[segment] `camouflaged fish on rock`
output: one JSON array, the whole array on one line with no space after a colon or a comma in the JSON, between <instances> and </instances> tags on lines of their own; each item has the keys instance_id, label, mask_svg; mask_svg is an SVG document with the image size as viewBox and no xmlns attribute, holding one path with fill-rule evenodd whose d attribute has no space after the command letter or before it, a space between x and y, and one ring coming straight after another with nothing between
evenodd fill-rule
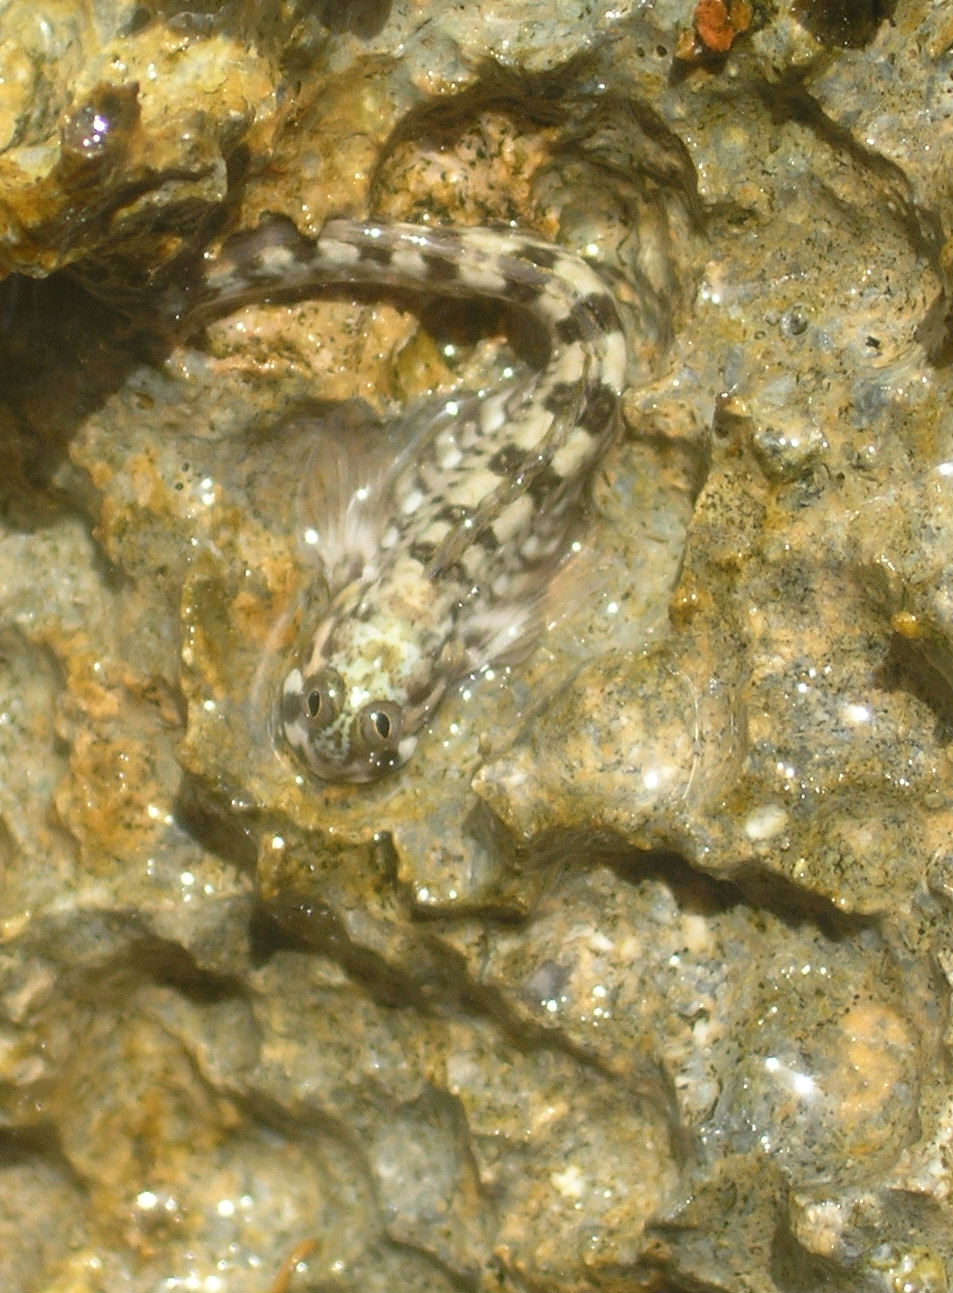
<instances>
[{"instance_id":1,"label":"camouflaged fish on rock","mask_svg":"<svg viewBox=\"0 0 953 1293\"><path fill-rule=\"evenodd\" d=\"M616 429L627 352L615 303L595 271L582 258L544 242L515 232L333 220L311 241L286 222L273 222L232 244L189 314L194 322L254 300L345 282L415 289L422 293L496 298L528 311L545 329L550 351L544 367L528 379L488 391L458 393L401 416L394 435L371 431L335 439L318 432L309 488L313 547L332 599L326 613L282 682L277 729L299 760L318 777L331 781L370 782L408 760L422 728L450 686L486 665L525 654L538 631L545 594L565 552L582 493Z\"/></svg>"}]
</instances>

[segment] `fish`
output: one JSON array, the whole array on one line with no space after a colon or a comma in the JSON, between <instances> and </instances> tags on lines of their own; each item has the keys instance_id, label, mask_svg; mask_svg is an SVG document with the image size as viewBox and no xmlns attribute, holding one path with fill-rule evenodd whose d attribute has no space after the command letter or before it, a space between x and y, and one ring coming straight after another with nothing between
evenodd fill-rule
<instances>
[{"instance_id":1,"label":"fish","mask_svg":"<svg viewBox=\"0 0 953 1293\"><path fill-rule=\"evenodd\" d=\"M316 430L303 494L312 503L308 532L315 571L327 584L327 608L283 674L275 709L275 732L300 765L323 782L370 783L406 764L445 694L466 677L528 655L541 631L547 592L565 561L595 472L618 433L628 351L618 305L600 273L582 256L522 231L334 218L309 238L289 220L274 217L229 243L187 308L191 327L248 303L313 293L331 284L363 284L433 296L495 299L530 315L545 335L548 351L538 367L485 390L459 390L404 411L387 425Z\"/></svg>"}]
</instances>

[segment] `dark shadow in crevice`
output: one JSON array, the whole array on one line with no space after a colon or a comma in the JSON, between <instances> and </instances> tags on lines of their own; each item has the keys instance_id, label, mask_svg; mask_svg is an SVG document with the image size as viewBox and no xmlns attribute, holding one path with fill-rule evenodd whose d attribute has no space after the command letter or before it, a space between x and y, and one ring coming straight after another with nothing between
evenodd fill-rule
<instances>
[{"instance_id":1,"label":"dark shadow in crevice","mask_svg":"<svg viewBox=\"0 0 953 1293\"><path fill-rule=\"evenodd\" d=\"M766 911L789 927L814 926L828 939L835 942L880 925L877 917L842 911L833 901L802 887L757 862L741 860L728 878L713 876L695 867L678 850L638 850L610 832L577 832L573 838L563 831L539 837L532 848L530 864L558 870L571 866L607 865L628 885L652 878L667 884L683 911L708 916L744 904Z\"/></svg>"},{"instance_id":2,"label":"dark shadow in crevice","mask_svg":"<svg viewBox=\"0 0 953 1293\"><path fill-rule=\"evenodd\" d=\"M11 458L19 473L19 510L26 526L33 510L40 516L57 505L53 481L66 461L69 442L77 429L119 391L137 368L160 365L184 337L179 316L188 304L190 285L202 277L202 249L226 223L241 193L250 163L247 147L238 143L225 159L229 191L224 203L183 202L158 215L148 229L117 243L104 236L111 214L152 189L154 181L106 192L88 211L79 204L72 228L65 217L54 252L64 259L73 243L75 257L67 267L40 278L14 272L0 283L0 412L5 406L16 434L0 447L0 462ZM100 244L90 234L90 227L99 224L104 230ZM166 244L180 248L172 258L162 262ZM97 88L107 95L110 86Z\"/></svg>"},{"instance_id":3,"label":"dark shadow in crevice","mask_svg":"<svg viewBox=\"0 0 953 1293\"><path fill-rule=\"evenodd\" d=\"M787 1225L782 1223L776 1227L772 1240L770 1254L771 1277L780 1293L794 1293L808 1288L817 1293L876 1293L882 1286L878 1280L876 1285L866 1280L857 1283L857 1272L849 1274L838 1264L804 1248Z\"/></svg>"},{"instance_id":4,"label":"dark shadow in crevice","mask_svg":"<svg viewBox=\"0 0 953 1293\"><path fill-rule=\"evenodd\" d=\"M798 21L821 43L828 47L858 49L865 47L872 42L883 21L892 21L898 0L794 0L793 10Z\"/></svg>"},{"instance_id":5,"label":"dark shadow in crevice","mask_svg":"<svg viewBox=\"0 0 953 1293\"><path fill-rule=\"evenodd\" d=\"M305 934L294 920L281 918L265 904L260 902L253 909L249 922L250 962L256 970L268 964L275 955L285 951L304 953L311 951L312 946Z\"/></svg>"},{"instance_id":6,"label":"dark shadow in crevice","mask_svg":"<svg viewBox=\"0 0 953 1293\"><path fill-rule=\"evenodd\" d=\"M122 35L132 35L154 24L161 24L178 37L199 41L218 35L228 36L241 48L258 47L274 58L296 50L294 38L312 23L327 33L352 35L361 40L369 40L380 33L389 19L394 0L259 0L252 6L208 0L149 0L132 9L123 24ZM422 11L421 26L426 21Z\"/></svg>"},{"instance_id":7,"label":"dark shadow in crevice","mask_svg":"<svg viewBox=\"0 0 953 1293\"><path fill-rule=\"evenodd\" d=\"M352 979L357 981L375 1004L387 1008L412 1008L422 1014L432 1013L435 1000L442 1001L457 990L446 966L429 952L423 940L416 947L418 972L411 975L396 967L380 953L352 941L341 916L330 905L299 893L286 891L262 906L253 919L254 944L259 965L281 950L295 950L316 953L336 962ZM415 938L411 928L407 937Z\"/></svg>"},{"instance_id":8,"label":"dark shadow in crevice","mask_svg":"<svg viewBox=\"0 0 953 1293\"><path fill-rule=\"evenodd\" d=\"M9 519L21 529L32 529L59 517L64 501L74 510L88 511L86 499L65 500L53 480L66 462L68 446L77 429L115 393L138 367L160 363L173 345L165 323L152 330L144 314L137 323L97 298L67 273L58 273L37 282L14 274L0 286L0 406L7 409L16 438L5 457L12 453L18 479Z\"/></svg>"},{"instance_id":9,"label":"dark shadow in crevice","mask_svg":"<svg viewBox=\"0 0 953 1293\"><path fill-rule=\"evenodd\" d=\"M895 633L891 640L888 653L874 680L877 686L888 692L903 692L912 696L930 709L936 719L935 738L939 744L946 744L953 740L953 685L912 641Z\"/></svg>"},{"instance_id":10,"label":"dark shadow in crevice","mask_svg":"<svg viewBox=\"0 0 953 1293\"><path fill-rule=\"evenodd\" d=\"M90 1008L98 1014L112 1009L122 1012L128 1010L130 1000L143 983L168 987L197 1006L211 1005L225 1001L247 999L248 990L240 975L215 971L199 964L191 952L178 942L144 931L138 918L122 917L118 912L108 923L112 932L119 933L120 924L124 944L121 950L97 963L83 966L64 978L64 991L76 1005Z\"/></svg>"},{"instance_id":11,"label":"dark shadow in crevice","mask_svg":"<svg viewBox=\"0 0 953 1293\"><path fill-rule=\"evenodd\" d=\"M39 1120L31 1124L0 1129L0 1178L6 1170L21 1167L36 1172L38 1163L42 1165L80 1195L85 1195L89 1189L88 1182L78 1172L63 1148L58 1128L52 1121Z\"/></svg>"},{"instance_id":12,"label":"dark shadow in crevice","mask_svg":"<svg viewBox=\"0 0 953 1293\"><path fill-rule=\"evenodd\" d=\"M916 339L923 347L929 361L936 369L953 365L953 301L948 291L944 290L939 293L916 329Z\"/></svg>"},{"instance_id":13,"label":"dark shadow in crevice","mask_svg":"<svg viewBox=\"0 0 953 1293\"><path fill-rule=\"evenodd\" d=\"M313 0L311 10L315 17L331 32L352 34L360 39L369 40L382 30L389 18L393 5L393 0Z\"/></svg>"},{"instance_id":14,"label":"dark shadow in crevice","mask_svg":"<svg viewBox=\"0 0 953 1293\"><path fill-rule=\"evenodd\" d=\"M156 937L149 937L131 944L128 953L128 965L133 972L153 983L171 988L177 993L196 1005L210 1005L229 1000L247 998L247 988L238 976L215 972L199 965L187 949L174 942Z\"/></svg>"},{"instance_id":15,"label":"dark shadow in crevice","mask_svg":"<svg viewBox=\"0 0 953 1293\"><path fill-rule=\"evenodd\" d=\"M173 805L173 815L176 825L207 852L247 873L254 874L258 855L258 837L250 816L236 809L227 796L214 793L204 782L184 772Z\"/></svg>"},{"instance_id":16,"label":"dark shadow in crevice","mask_svg":"<svg viewBox=\"0 0 953 1293\"><path fill-rule=\"evenodd\" d=\"M38 493L47 489L75 429L120 386L132 370L144 361L146 352L129 344L128 327L116 312L97 300L67 275L60 273L38 281L14 274L0 285L0 402L6 405L21 433L22 470L25 486Z\"/></svg>"},{"instance_id":17,"label":"dark shadow in crevice","mask_svg":"<svg viewBox=\"0 0 953 1293\"><path fill-rule=\"evenodd\" d=\"M733 873L732 880L747 904L768 912L785 925L793 929L806 925L816 927L826 940L833 943L854 939L865 930L878 930L880 925L880 916L842 910L836 903L822 895L801 887L782 875L758 863L744 863Z\"/></svg>"},{"instance_id":18,"label":"dark shadow in crevice","mask_svg":"<svg viewBox=\"0 0 953 1293\"><path fill-rule=\"evenodd\" d=\"M50 1162L72 1178L72 1171L60 1145L55 1126L48 1122L39 1122L26 1126L0 1128L0 1170L32 1161L39 1158Z\"/></svg>"}]
</instances>

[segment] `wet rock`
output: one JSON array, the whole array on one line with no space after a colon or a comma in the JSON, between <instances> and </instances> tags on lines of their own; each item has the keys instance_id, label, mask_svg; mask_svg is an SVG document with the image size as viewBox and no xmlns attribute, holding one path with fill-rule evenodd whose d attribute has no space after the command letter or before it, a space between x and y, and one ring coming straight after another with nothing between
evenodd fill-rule
<instances>
[{"instance_id":1,"label":"wet rock","mask_svg":"<svg viewBox=\"0 0 953 1293\"><path fill-rule=\"evenodd\" d=\"M9 0L0 29L0 751L2 1149L0 1285L40 1289L454 1289L906 1289L938 1293L949 1285L946 1199L951 738L949 208L942 142L949 118L949 21L941 5L589 5L356 3L314 6L99 4L93 15ZM618 296L631 353L623 434L604 462L546 633L527 660L487 671L446 698L405 770L372 786L324 785L307 777L275 737L274 702L285 659L328 603L304 534L316 423L344 440L372 420L394 423L430 391L487 388L538 363L538 343L517 310L344 287L288 303L254 303L191 333L186 318L205 262L273 211L313 237L329 215L528 227L592 258Z\"/></svg>"}]
</instances>

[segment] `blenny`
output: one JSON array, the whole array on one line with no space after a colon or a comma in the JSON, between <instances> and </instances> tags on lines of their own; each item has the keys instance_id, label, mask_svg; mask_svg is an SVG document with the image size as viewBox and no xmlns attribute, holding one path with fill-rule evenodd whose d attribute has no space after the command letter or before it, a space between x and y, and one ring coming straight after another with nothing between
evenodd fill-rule
<instances>
[{"instance_id":1,"label":"blenny","mask_svg":"<svg viewBox=\"0 0 953 1293\"><path fill-rule=\"evenodd\" d=\"M616 303L596 271L578 255L520 232L334 219L310 240L286 220L274 220L230 243L187 312L192 323L252 301L308 292L333 283L375 284L433 294L495 298L528 312L545 330L549 357L537 371L488 391L461 391L403 413L388 430L337 436L318 430L306 492L314 503L309 535L331 602L283 681L275 715L278 732L302 764L324 781L375 781L410 758L424 725L450 686L478 670L528 652L540 627L546 592L564 558L588 482L617 430L627 351Z\"/></svg>"}]
</instances>

